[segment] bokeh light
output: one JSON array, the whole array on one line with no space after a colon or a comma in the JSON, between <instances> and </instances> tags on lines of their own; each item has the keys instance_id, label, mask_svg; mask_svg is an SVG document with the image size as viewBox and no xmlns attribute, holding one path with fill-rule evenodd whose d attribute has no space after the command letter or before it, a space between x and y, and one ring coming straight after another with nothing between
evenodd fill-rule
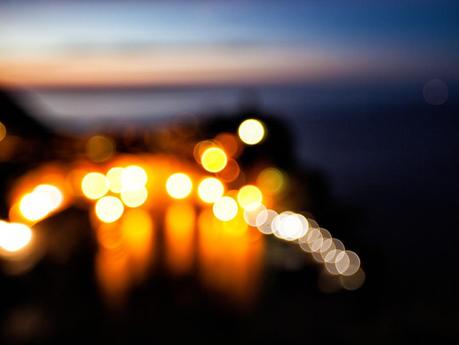
<instances>
[{"instance_id":1,"label":"bokeh light","mask_svg":"<svg viewBox=\"0 0 459 345\"><path fill-rule=\"evenodd\" d=\"M57 187L53 185L49 184L42 184L35 187L33 193L44 196L42 197L47 200L46 202L49 206L51 210L57 209L62 203L64 198L63 195L62 191Z\"/></svg>"},{"instance_id":2,"label":"bokeh light","mask_svg":"<svg viewBox=\"0 0 459 345\"><path fill-rule=\"evenodd\" d=\"M122 202L117 197L111 196L105 196L98 200L95 206L95 212L97 216L102 222L107 223L112 223L118 220L122 215L124 211L124 207Z\"/></svg>"},{"instance_id":3,"label":"bokeh light","mask_svg":"<svg viewBox=\"0 0 459 345\"><path fill-rule=\"evenodd\" d=\"M298 239L302 237L307 233L308 229L308 223L303 220L298 214L288 211L287 211L280 214L273 219L272 224L272 231L276 237L289 241L293 241Z\"/></svg>"},{"instance_id":4,"label":"bokeh light","mask_svg":"<svg viewBox=\"0 0 459 345\"><path fill-rule=\"evenodd\" d=\"M238 212L238 207L237 203L234 198L228 196L224 196L216 200L213 206L213 212L216 218L220 220L225 222L235 218Z\"/></svg>"},{"instance_id":5,"label":"bokeh light","mask_svg":"<svg viewBox=\"0 0 459 345\"><path fill-rule=\"evenodd\" d=\"M147 189L145 187L136 190L132 190L122 191L120 195L121 201L127 206L133 208L138 207L144 204L146 201L148 197L148 193Z\"/></svg>"},{"instance_id":6,"label":"bokeh light","mask_svg":"<svg viewBox=\"0 0 459 345\"><path fill-rule=\"evenodd\" d=\"M238 134L240 138L245 144L250 145L254 145L260 143L263 139L265 135L265 129L263 124L261 121L254 119L247 119L241 123L238 129Z\"/></svg>"},{"instance_id":7,"label":"bokeh light","mask_svg":"<svg viewBox=\"0 0 459 345\"><path fill-rule=\"evenodd\" d=\"M115 149L115 145L111 139L101 135L97 135L92 137L87 141L86 146L86 153L89 159L95 162L102 162L106 161L112 157L114 153Z\"/></svg>"},{"instance_id":8,"label":"bokeh light","mask_svg":"<svg viewBox=\"0 0 459 345\"><path fill-rule=\"evenodd\" d=\"M7 134L7 130L3 123L1 121L0 123L0 141L1 141L5 138Z\"/></svg>"},{"instance_id":9,"label":"bokeh light","mask_svg":"<svg viewBox=\"0 0 459 345\"><path fill-rule=\"evenodd\" d=\"M19 205L19 209L23 217L31 221L35 221L45 217L48 212L46 205L43 205L39 196L33 193L29 193L24 195L20 201Z\"/></svg>"},{"instance_id":10,"label":"bokeh light","mask_svg":"<svg viewBox=\"0 0 459 345\"><path fill-rule=\"evenodd\" d=\"M267 209L266 212L262 212L258 214L256 219L257 227L260 232L264 234L272 234L272 221L278 216L277 212L271 209Z\"/></svg>"},{"instance_id":11,"label":"bokeh light","mask_svg":"<svg viewBox=\"0 0 459 345\"><path fill-rule=\"evenodd\" d=\"M123 167L114 167L110 169L109 169L106 175L107 178L109 183L109 190L114 193L120 193L122 189L122 185L121 176L123 171Z\"/></svg>"},{"instance_id":12,"label":"bokeh light","mask_svg":"<svg viewBox=\"0 0 459 345\"><path fill-rule=\"evenodd\" d=\"M201 159L202 155L206 149L213 147L220 147L219 143L213 140L204 140L199 142L194 146L193 151L193 156L195 160L197 163L201 163Z\"/></svg>"},{"instance_id":13,"label":"bokeh light","mask_svg":"<svg viewBox=\"0 0 459 345\"><path fill-rule=\"evenodd\" d=\"M262 193L259 188L253 185L248 185L241 187L237 194L237 200L240 206L244 209L254 209L261 205L262 201L263 201L263 197Z\"/></svg>"},{"instance_id":14,"label":"bokeh light","mask_svg":"<svg viewBox=\"0 0 459 345\"><path fill-rule=\"evenodd\" d=\"M239 141L238 141L236 136L230 133L221 133L215 137L215 139L223 148L229 157L236 157L239 153L241 149L241 146Z\"/></svg>"},{"instance_id":15,"label":"bokeh light","mask_svg":"<svg viewBox=\"0 0 459 345\"><path fill-rule=\"evenodd\" d=\"M148 179L147 174L143 168L137 165L131 165L124 168L121 172L121 177L120 175L121 183L121 187L122 191L133 191L141 189L146 185Z\"/></svg>"},{"instance_id":16,"label":"bokeh light","mask_svg":"<svg viewBox=\"0 0 459 345\"><path fill-rule=\"evenodd\" d=\"M335 252L335 257L333 261L335 267L334 268L338 274L341 274L345 272L349 269L350 264L350 260L349 255L347 255L346 251L342 250L336 250L336 249L331 252Z\"/></svg>"},{"instance_id":17,"label":"bokeh light","mask_svg":"<svg viewBox=\"0 0 459 345\"><path fill-rule=\"evenodd\" d=\"M268 216L266 207L262 204L260 204L256 207L245 209L244 212L243 217L247 224L254 227L257 227L261 225L266 221L267 217Z\"/></svg>"},{"instance_id":18,"label":"bokeh light","mask_svg":"<svg viewBox=\"0 0 459 345\"><path fill-rule=\"evenodd\" d=\"M167 193L173 198L178 199L183 199L187 197L191 193L192 189L192 182L190 178L187 174L183 173L174 173L167 179L166 186Z\"/></svg>"},{"instance_id":19,"label":"bokeh light","mask_svg":"<svg viewBox=\"0 0 459 345\"><path fill-rule=\"evenodd\" d=\"M103 174L96 172L91 172L86 174L82 180L81 184L81 188L83 193L88 199L95 200L100 198L104 196L108 192L109 188L109 184L107 178Z\"/></svg>"},{"instance_id":20,"label":"bokeh light","mask_svg":"<svg viewBox=\"0 0 459 345\"><path fill-rule=\"evenodd\" d=\"M59 188L53 185L43 184L35 187L33 191L24 195L21 199L19 205L19 209L23 217L30 221L37 221L42 219L61 205L63 201L63 195Z\"/></svg>"},{"instance_id":21,"label":"bokeh light","mask_svg":"<svg viewBox=\"0 0 459 345\"><path fill-rule=\"evenodd\" d=\"M236 160L232 159L229 159L224 169L219 172L215 175L223 181L228 183L231 182L235 181L240 175L240 169L239 165Z\"/></svg>"},{"instance_id":22,"label":"bokeh light","mask_svg":"<svg viewBox=\"0 0 459 345\"><path fill-rule=\"evenodd\" d=\"M311 253L319 250L321 246L323 241L323 237L321 232L319 228L317 227L311 227L311 222L309 219L310 228L308 232L304 236L299 239L299 244L301 249L307 253Z\"/></svg>"},{"instance_id":23,"label":"bokeh light","mask_svg":"<svg viewBox=\"0 0 459 345\"><path fill-rule=\"evenodd\" d=\"M198 188L198 195L201 200L206 203L213 203L223 195L225 188L221 181L216 178L212 177L206 177L199 183Z\"/></svg>"},{"instance_id":24,"label":"bokeh light","mask_svg":"<svg viewBox=\"0 0 459 345\"><path fill-rule=\"evenodd\" d=\"M27 246L32 241L33 235L32 231L27 225L19 223L8 223L4 221L0 221L0 247L4 250L11 253L17 252L21 250Z\"/></svg>"},{"instance_id":25,"label":"bokeh light","mask_svg":"<svg viewBox=\"0 0 459 345\"><path fill-rule=\"evenodd\" d=\"M216 173L224 169L228 161L226 153L221 148L215 147L210 147L205 150L202 154L201 159L201 163L204 169L209 172Z\"/></svg>"},{"instance_id":26,"label":"bokeh light","mask_svg":"<svg viewBox=\"0 0 459 345\"><path fill-rule=\"evenodd\" d=\"M285 177L283 173L279 169L272 167L264 169L260 172L257 178L256 182L257 184L263 192L270 195L274 195L279 193L283 191L285 184Z\"/></svg>"},{"instance_id":27,"label":"bokeh light","mask_svg":"<svg viewBox=\"0 0 459 345\"><path fill-rule=\"evenodd\" d=\"M347 256L343 256L342 254L345 250L343 243L337 239L333 239L333 244L330 248L326 253L322 255L325 268L330 274L335 275L339 275L343 270L347 269L349 262L347 259Z\"/></svg>"},{"instance_id":28,"label":"bokeh light","mask_svg":"<svg viewBox=\"0 0 459 345\"><path fill-rule=\"evenodd\" d=\"M339 260L340 264L336 266L339 273L345 276L350 276L354 274L359 270L360 266L360 259L356 253L352 251L346 250L347 251L343 251L338 255L337 259L337 263Z\"/></svg>"},{"instance_id":29,"label":"bokeh light","mask_svg":"<svg viewBox=\"0 0 459 345\"><path fill-rule=\"evenodd\" d=\"M329 231L323 228L320 228L321 236L322 237L313 243L313 248L315 249L312 254L313 258L318 262L322 263L325 261L324 259L328 251L335 249L334 242L334 240L331 235Z\"/></svg>"}]
</instances>

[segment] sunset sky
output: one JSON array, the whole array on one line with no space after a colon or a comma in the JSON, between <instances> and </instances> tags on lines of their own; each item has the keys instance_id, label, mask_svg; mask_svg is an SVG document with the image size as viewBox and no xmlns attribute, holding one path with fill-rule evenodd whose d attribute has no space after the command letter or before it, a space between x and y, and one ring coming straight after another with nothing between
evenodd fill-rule
<instances>
[{"instance_id":1,"label":"sunset sky","mask_svg":"<svg viewBox=\"0 0 459 345\"><path fill-rule=\"evenodd\" d=\"M434 78L458 78L459 41L457 37L459 5L457 1L438 0L434 1L310 1L159 1L155 2L115 1L82 1L77 3L68 1L0 1L0 84L28 86L155 85L238 84L289 82L345 81L382 81L419 80Z\"/></svg>"}]
</instances>

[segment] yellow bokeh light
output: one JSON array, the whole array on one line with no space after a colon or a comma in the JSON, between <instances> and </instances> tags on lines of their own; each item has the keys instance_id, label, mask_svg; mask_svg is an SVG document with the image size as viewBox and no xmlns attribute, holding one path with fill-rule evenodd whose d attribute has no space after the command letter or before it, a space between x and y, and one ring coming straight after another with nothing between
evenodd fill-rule
<instances>
[{"instance_id":1,"label":"yellow bokeh light","mask_svg":"<svg viewBox=\"0 0 459 345\"><path fill-rule=\"evenodd\" d=\"M224 169L228 161L226 153L221 148L215 147L211 147L206 149L203 153L201 157L201 163L204 169L207 171L214 173L221 171Z\"/></svg>"},{"instance_id":2,"label":"yellow bokeh light","mask_svg":"<svg viewBox=\"0 0 459 345\"><path fill-rule=\"evenodd\" d=\"M118 198L111 196L105 196L97 201L95 208L95 212L98 218L103 222L107 223L111 223L117 221L122 215L124 211L124 207L122 202Z\"/></svg>"},{"instance_id":3,"label":"yellow bokeh light","mask_svg":"<svg viewBox=\"0 0 459 345\"><path fill-rule=\"evenodd\" d=\"M6 128L2 122L0 122L0 141L1 141L6 137L7 133L7 132Z\"/></svg>"},{"instance_id":4,"label":"yellow bokeh light","mask_svg":"<svg viewBox=\"0 0 459 345\"><path fill-rule=\"evenodd\" d=\"M48 209L45 205L41 203L40 197L32 193L28 193L23 196L21 200L19 205L19 209L22 215L27 219L31 221L35 221L44 218L48 213Z\"/></svg>"},{"instance_id":5,"label":"yellow bokeh light","mask_svg":"<svg viewBox=\"0 0 459 345\"><path fill-rule=\"evenodd\" d=\"M122 191L132 191L142 189L146 184L148 179L147 174L143 168L139 166L135 165L130 165L122 170L120 178L121 180L121 186Z\"/></svg>"},{"instance_id":6,"label":"yellow bokeh light","mask_svg":"<svg viewBox=\"0 0 459 345\"><path fill-rule=\"evenodd\" d=\"M29 227L24 224L16 223L8 223L0 220L0 247L6 251L11 253L19 251L26 247L32 240L33 235L32 231Z\"/></svg>"},{"instance_id":7,"label":"yellow bokeh light","mask_svg":"<svg viewBox=\"0 0 459 345\"><path fill-rule=\"evenodd\" d=\"M50 213L58 208L62 204L63 198L62 192L55 186L47 184L43 184L35 187L33 191L24 195L20 201L19 205L19 209L23 217L30 221L37 221L44 218Z\"/></svg>"},{"instance_id":8,"label":"yellow bokeh light","mask_svg":"<svg viewBox=\"0 0 459 345\"><path fill-rule=\"evenodd\" d=\"M142 188L137 190L131 191L130 190L121 192L120 197L123 203L127 206L133 208L138 207L144 204L147 199L148 195L148 190L144 187Z\"/></svg>"},{"instance_id":9,"label":"yellow bokeh light","mask_svg":"<svg viewBox=\"0 0 459 345\"><path fill-rule=\"evenodd\" d=\"M108 180L109 184L109 190L114 193L120 193L122 189L122 186L121 175L123 171L123 168L119 167L113 167L107 172L106 176Z\"/></svg>"},{"instance_id":10,"label":"yellow bokeh light","mask_svg":"<svg viewBox=\"0 0 459 345\"><path fill-rule=\"evenodd\" d=\"M86 146L86 154L92 161L97 162L101 162L105 161L109 159L113 156L115 150L115 146L113 141L109 138L99 135L97 135L92 137L87 141Z\"/></svg>"},{"instance_id":11,"label":"yellow bokeh light","mask_svg":"<svg viewBox=\"0 0 459 345\"><path fill-rule=\"evenodd\" d=\"M109 188L109 184L107 178L103 174L96 172L91 172L86 174L82 180L81 184L81 188L83 193L88 199L95 200L100 198L104 196L108 192Z\"/></svg>"},{"instance_id":12,"label":"yellow bokeh light","mask_svg":"<svg viewBox=\"0 0 459 345\"><path fill-rule=\"evenodd\" d=\"M260 143L263 139L265 135L265 129L263 124L261 121L254 119L247 119L241 123L238 129L238 134L240 138L245 144L250 145L254 145Z\"/></svg>"},{"instance_id":13,"label":"yellow bokeh light","mask_svg":"<svg viewBox=\"0 0 459 345\"><path fill-rule=\"evenodd\" d=\"M184 173L174 173L167 179L166 186L167 193L173 198L178 199L183 199L187 197L191 193L192 187L192 182L189 176Z\"/></svg>"},{"instance_id":14,"label":"yellow bokeh light","mask_svg":"<svg viewBox=\"0 0 459 345\"><path fill-rule=\"evenodd\" d=\"M201 158L204 151L209 148L212 147L218 146L219 143L215 141L211 140L203 140L205 141L201 141L196 144L193 149L193 155L196 161L196 162L200 163L201 162Z\"/></svg>"},{"instance_id":15,"label":"yellow bokeh light","mask_svg":"<svg viewBox=\"0 0 459 345\"><path fill-rule=\"evenodd\" d=\"M272 195L276 194L282 191L284 187L285 183L285 178L283 173L279 170L273 167L267 168L260 172L257 178L257 185L266 193Z\"/></svg>"},{"instance_id":16,"label":"yellow bokeh light","mask_svg":"<svg viewBox=\"0 0 459 345\"><path fill-rule=\"evenodd\" d=\"M221 181L216 178L212 177L208 177L203 179L200 183L198 187L198 194L201 200L206 203L213 203L223 195L224 191L224 186Z\"/></svg>"},{"instance_id":17,"label":"yellow bokeh light","mask_svg":"<svg viewBox=\"0 0 459 345\"><path fill-rule=\"evenodd\" d=\"M237 203L233 197L227 196L223 196L216 201L213 206L213 210L214 216L218 219L222 221L229 221L235 218L238 212L238 207Z\"/></svg>"},{"instance_id":18,"label":"yellow bokeh light","mask_svg":"<svg viewBox=\"0 0 459 345\"><path fill-rule=\"evenodd\" d=\"M49 206L50 210L52 210L56 209L62 204L63 200L63 195L60 189L57 187L53 185L49 184L42 184L35 187L33 193L38 195L42 195L44 199L47 199L47 203Z\"/></svg>"},{"instance_id":19,"label":"yellow bokeh light","mask_svg":"<svg viewBox=\"0 0 459 345\"><path fill-rule=\"evenodd\" d=\"M239 190L237 194L237 199L239 204L243 209L247 210L254 209L260 206L262 202L263 198L262 193L259 188L253 185L246 185Z\"/></svg>"}]
</instances>

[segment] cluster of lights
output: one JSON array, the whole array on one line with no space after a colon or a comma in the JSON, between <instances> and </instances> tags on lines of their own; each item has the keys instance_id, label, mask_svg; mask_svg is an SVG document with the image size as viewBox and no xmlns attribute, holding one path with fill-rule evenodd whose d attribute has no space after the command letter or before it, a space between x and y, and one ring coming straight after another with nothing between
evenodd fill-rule
<instances>
[{"instance_id":1,"label":"cluster of lights","mask_svg":"<svg viewBox=\"0 0 459 345\"><path fill-rule=\"evenodd\" d=\"M8 221L0 220L0 247L1 253L8 257L12 255L24 253L25 249L29 247L33 239L34 235L33 231L30 226L44 219L61 208L64 202L64 195L61 189L53 184L39 184L21 196L12 209L19 212L10 212L12 221Z\"/></svg>"},{"instance_id":2,"label":"cluster of lights","mask_svg":"<svg viewBox=\"0 0 459 345\"><path fill-rule=\"evenodd\" d=\"M216 198L213 204L212 210L215 217L223 222L228 222L235 219L240 209L243 213L244 220L248 225L256 228L262 233L266 235L273 235L278 238L286 241L298 243L301 249L306 252L311 254L315 261L324 265L325 270L332 275L351 276L357 273L360 269L360 260L357 254L352 251L346 250L343 244L340 240L333 238L327 230L320 228L316 222L312 219L308 219L304 215L290 211L286 211L279 214L274 210L266 208L262 203L263 199L263 195L260 189L254 185L246 185L239 189L237 193L236 199L228 195Z\"/></svg>"},{"instance_id":3,"label":"cluster of lights","mask_svg":"<svg viewBox=\"0 0 459 345\"><path fill-rule=\"evenodd\" d=\"M96 216L104 223L112 223L120 219L124 212L124 206L135 208L139 207L145 203L148 197L148 191L146 187L148 179L147 174L142 167L135 165L131 165L126 167L114 167L108 170L106 174L98 172L90 172L85 175L81 182L81 189L85 197L96 202L94 208ZM107 195L111 193L116 195Z\"/></svg>"},{"instance_id":4,"label":"cluster of lights","mask_svg":"<svg viewBox=\"0 0 459 345\"><path fill-rule=\"evenodd\" d=\"M62 204L64 198L61 190L56 186L49 184L40 184L33 189L30 193L26 193L21 199L19 203L19 209L23 217L30 222L35 222L45 218L51 213L59 208Z\"/></svg>"},{"instance_id":5,"label":"cluster of lights","mask_svg":"<svg viewBox=\"0 0 459 345\"><path fill-rule=\"evenodd\" d=\"M320 228L316 221L307 218L303 215L289 211L279 213L262 205L257 207L249 210L245 209L244 218L249 225L258 228L260 232L267 235L272 234L278 238L284 240L298 243L301 249L305 252L310 253L316 262L323 264L326 271L331 275L352 276L360 271L360 259L356 253L346 249L341 241L333 237L326 229Z\"/></svg>"},{"instance_id":6,"label":"cluster of lights","mask_svg":"<svg viewBox=\"0 0 459 345\"><path fill-rule=\"evenodd\" d=\"M269 205L269 198L284 191L287 177L279 170L273 167L266 168L259 173L255 183L242 186L239 190L226 191L225 182L232 182L238 177L240 169L236 159L240 149L239 142L252 146L262 142L266 135L265 125L257 119L247 119L241 123L238 129L238 138L229 133L222 133L213 140L206 140L198 143L194 149L195 159L205 172L215 175L201 178L196 186L196 194L204 205L210 206L214 217L224 223L228 223L242 215L243 223L259 230L262 234L272 235L282 240L297 243L302 250L308 253L332 275L342 277L362 276L363 272L360 267L360 260L356 253L346 250L342 242L335 238L312 219L307 218L301 214L290 211L279 213L264 205ZM94 202L93 208L97 219L106 224L114 223L121 219L126 208L139 208L145 204L149 196L147 186L148 174L140 165L112 166L105 174L97 171L87 172L81 180L80 187L84 196ZM44 219L61 206L64 199L62 191L52 184L40 184L30 192L23 195L19 202L19 209L23 217L31 223ZM27 225L0 221L0 248L8 252L19 251L30 243L33 235L32 231ZM180 171L167 176L164 186L165 190L172 199L182 200L191 196L195 186L192 179L187 173ZM99 138L90 144L99 148L104 141Z\"/></svg>"},{"instance_id":7,"label":"cluster of lights","mask_svg":"<svg viewBox=\"0 0 459 345\"><path fill-rule=\"evenodd\" d=\"M224 188L215 188L217 194L222 196L208 200L213 203L212 211L215 217L223 222L228 222L236 218L240 207L243 212L245 222L250 226L255 227L262 233L266 235L272 234L279 239L292 242L297 242L302 250L312 255L316 262L321 263L329 274L337 276L349 277L361 272L360 265L360 259L356 253L346 249L341 241L332 237L328 231L322 228L312 219L307 219L304 215L290 211L279 213L271 209L267 209L263 204L263 193L256 185L245 185L237 191L236 198L230 195L223 195ZM261 121L254 119L249 119L242 122L238 129L238 134L241 141L248 145L254 145L259 143L265 138L265 126ZM227 162L227 158L223 150L210 144L202 153L200 162L204 169L214 174L224 169ZM260 173L257 179L257 184L274 194L281 191L283 187L284 180L281 172L275 168L267 168ZM205 201L205 193L200 192L200 197Z\"/></svg>"}]
</instances>

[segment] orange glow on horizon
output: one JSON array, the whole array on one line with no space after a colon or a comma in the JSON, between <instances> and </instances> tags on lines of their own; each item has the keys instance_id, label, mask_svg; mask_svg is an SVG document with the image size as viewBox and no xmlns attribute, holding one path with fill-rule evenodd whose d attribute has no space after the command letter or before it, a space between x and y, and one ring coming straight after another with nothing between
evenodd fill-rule
<instances>
[{"instance_id":1,"label":"orange glow on horizon","mask_svg":"<svg viewBox=\"0 0 459 345\"><path fill-rule=\"evenodd\" d=\"M129 55L105 53L98 55L60 55L48 54L44 56L27 55L20 59L8 57L0 57L0 86L50 87L75 86L100 86L117 85L122 86L145 85L184 86L189 85L256 84L269 82L311 80L346 73L349 69L356 68L351 62L343 66L342 62L321 54L313 56L309 52L292 48L280 50L276 48L254 48L242 51L208 47L198 50L184 48L180 51L146 51L141 54Z\"/></svg>"}]
</instances>

